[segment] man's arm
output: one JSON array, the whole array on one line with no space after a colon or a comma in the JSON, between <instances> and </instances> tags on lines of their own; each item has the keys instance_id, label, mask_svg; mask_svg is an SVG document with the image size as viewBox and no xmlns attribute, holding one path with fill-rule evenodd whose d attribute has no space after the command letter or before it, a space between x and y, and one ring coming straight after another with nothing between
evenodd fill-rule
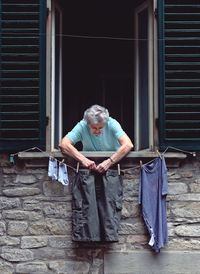
<instances>
[{"instance_id":1,"label":"man's arm","mask_svg":"<svg viewBox=\"0 0 200 274\"><path fill-rule=\"evenodd\" d=\"M121 146L119 148L112 156L101 163L97 166L97 171L102 172L100 173L104 172L111 166L119 161L134 147L132 142L128 136L127 134L123 134L118 140Z\"/></svg>"},{"instance_id":2,"label":"man's arm","mask_svg":"<svg viewBox=\"0 0 200 274\"><path fill-rule=\"evenodd\" d=\"M72 157L76 160L80 162L84 167L91 169L96 169L96 165L94 161L92 161L87 158L75 148L72 142L65 136L61 141L59 145L60 148L62 153L65 154L66 154Z\"/></svg>"},{"instance_id":3,"label":"man's arm","mask_svg":"<svg viewBox=\"0 0 200 274\"><path fill-rule=\"evenodd\" d=\"M132 142L128 136L129 135L125 134L121 136L118 140L121 146L119 148L110 158L112 159L110 160L114 162L112 163L115 163L121 160L127 153L131 151L133 147L134 147Z\"/></svg>"}]
</instances>

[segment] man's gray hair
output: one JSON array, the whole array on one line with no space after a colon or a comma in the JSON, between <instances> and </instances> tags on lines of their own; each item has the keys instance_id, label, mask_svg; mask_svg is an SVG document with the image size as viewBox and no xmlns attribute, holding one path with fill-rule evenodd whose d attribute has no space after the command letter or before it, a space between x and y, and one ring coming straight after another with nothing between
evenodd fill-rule
<instances>
[{"instance_id":1,"label":"man's gray hair","mask_svg":"<svg viewBox=\"0 0 200 274\"><path fill-rule=\"evenodd\" d=\"M94 105L93 105L84 112L84 116L83 119L89 124L105 123L104 124L108 121L109 115L109 113L107 109L106 108L96 104Z\"/></svg>"}]
</instances>

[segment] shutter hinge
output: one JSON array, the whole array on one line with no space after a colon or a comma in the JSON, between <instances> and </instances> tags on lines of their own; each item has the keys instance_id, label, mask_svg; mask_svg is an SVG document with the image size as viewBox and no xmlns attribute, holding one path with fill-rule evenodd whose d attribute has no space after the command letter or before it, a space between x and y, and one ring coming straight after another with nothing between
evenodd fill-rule
<instances>
[{"instance_id":1,"label":"shutter hinge","mask_svg":"<svg viewBox=\"0 0 200 274\"><path fill-rule=\"evenodd\" d=\"M46 8L46 17L50 16L49 15L49 8Z\"/></svg>"},{"instance_id":2,"label":"shutter hinge","mask_svg":"<svg viewBox=\"0 0 200 274\"><path fill-rule=\"evenodd\" d=\"M154 13L155 18L157 19L158 15L158 10L159 9L155 8Z\"/></svg>"},{"instance_id":3,"label":"shutter hinge","mask_svg":"<svg viewBox=\"0 0 200 274\"><path fill-rule=\"evenodd\" d=\"M49 117L47 115L45 121L46 126L48 126L49 122Z\"/></svg>"},{"instance_id":4,"label":"shutter hinge","mask_svg":"<svg viewBox=\"0 0 200 274\"><path fill-rule=\"evenodd\" d=\"M159 130L159 118L156 118L155 121L155 125L158 130Z\"/></svg>"}]
</instances>

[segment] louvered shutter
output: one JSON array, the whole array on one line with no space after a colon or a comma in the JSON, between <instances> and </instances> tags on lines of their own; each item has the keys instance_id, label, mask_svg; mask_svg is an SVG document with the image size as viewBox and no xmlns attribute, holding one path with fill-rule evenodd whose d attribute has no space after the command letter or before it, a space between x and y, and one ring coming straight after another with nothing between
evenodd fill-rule
<instances>
[{"instance_id":1,"label":"louvered shutter","mask_svg":"<svg viewBox=\"0 0 200 274\"><path fill-rule=\"evenodd\" d=\"M45 44L46 0L1 0L0 3L0 151L17 151L35 146L44 149L45 141L45 50Z\"/></svg>"},{"instance_id":2,"label":"louvered shutter","mask_svg":"<svg viewBox=\"0 0 200 274\"><path fill-rule=\"evenodd\" d=\"M168 146L175 146L181 148L200 150L200 0L159 0L158 5L159 46L159 76L160 114L159 119L160 147L165 148Z\"/></svg>"}]
</instances>

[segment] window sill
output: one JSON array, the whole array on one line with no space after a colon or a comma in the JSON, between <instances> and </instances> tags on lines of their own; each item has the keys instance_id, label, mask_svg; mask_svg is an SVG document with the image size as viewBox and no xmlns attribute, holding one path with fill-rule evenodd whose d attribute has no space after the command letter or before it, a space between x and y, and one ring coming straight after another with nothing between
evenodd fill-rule
<instances>
[{"instance_id":1,"label":"window sill","mask_svg":"<svg viewBox=\"0 0 200 274\"><path fill-rule=\"evenodd\" d=\"M132 151L128 154L119 162L121 166L126 167L130 167L134 165L138 165L140 160L142 159L143 163L150 161L150 160L159 156L157 152L145 151ZM30 159L34 160L39 159L45 159L49 157L50 155L58 159L62 159L65 158L65 162L72 165L76 166L76 161L71 157L67 155L63 155L60 151L55 151L50 153L46 152L19 152L18 154L18 158L25 161ZM170 166L176 167L179 166L180 162L185 159L186 159L187 155L183 153L179 152L166 152L165 154L165 158L167 162ZM84 151L86 152L82 152L83 155L91 159L98 160L105 159L111 156L114 152L110 151L106 151L88 152Z\"/></svg>"}]
</instances>

